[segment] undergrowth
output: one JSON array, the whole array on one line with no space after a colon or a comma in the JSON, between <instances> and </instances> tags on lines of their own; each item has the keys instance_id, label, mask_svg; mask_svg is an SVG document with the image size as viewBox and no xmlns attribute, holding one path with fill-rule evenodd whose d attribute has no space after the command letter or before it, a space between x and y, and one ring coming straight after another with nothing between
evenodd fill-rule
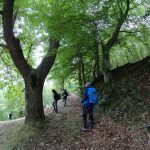
<instances>
[{"instance_id":1,"label":"undergrowth","mask_svg":"<svg viewBox=\"0 0 150 150\"><path fill-rule=\"evenodd\" d=\"M134 128L143 128L144 126L144 124L148 123L149 119L150 109L149 111L150 103L146 98L142 96L141 91L141 83L136 80L132 79L133 80L123 79L122 81L118 82L113 82L110 87L105 87L102 93L101 92L102 97L99 103L101 111L102 112L106 115L110 116L111 118L117 122L127 122L132 128L134 125Z\"/></svg>"}]
</instances>

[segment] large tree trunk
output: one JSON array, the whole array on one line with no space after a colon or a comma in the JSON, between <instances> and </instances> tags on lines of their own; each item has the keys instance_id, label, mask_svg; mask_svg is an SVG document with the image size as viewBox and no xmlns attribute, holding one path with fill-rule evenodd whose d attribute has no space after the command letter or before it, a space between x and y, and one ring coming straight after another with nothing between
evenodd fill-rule
<instances>
[{"instance_id":1,"label":"large tree trunk","mask_svg":"<svg viewBox=\"0 0 150 150\"><path fill-rule=\"evenodd\" d=\"M25 84L25 103L26 107L25 108L25 121L26 123L28 122L35 121L46 118L44 117L43 102L43 97L42 97L44 81L42 81L39 77L38 79L38 75L34 74L35 75L30 75L28 79L26 79Z\"/></svg>"}]
</instances>

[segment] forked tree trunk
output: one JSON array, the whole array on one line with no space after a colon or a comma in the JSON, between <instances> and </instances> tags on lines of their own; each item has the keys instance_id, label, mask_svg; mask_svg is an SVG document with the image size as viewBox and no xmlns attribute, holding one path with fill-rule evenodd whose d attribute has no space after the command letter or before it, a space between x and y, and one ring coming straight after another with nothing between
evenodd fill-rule
<instances>
[{"instance_id":1,"label":"forked tree trunk","mask_svg":"<svg viewBox=\"0 0 150 150\"><path fill-rule=\"evenodd\" d=\"M16 38L13 31L14 23L13 8L15 0L4 0L3 3L3 13L2 18L3 22L4 38L6 42L10 55L15 65L21 74L24 80L25 84L25 100L26 104L25 109L26 110L25 117L25 122L27 122L36 121L40 119L44 119L43 100L42 95L43 91L43 87L45 79L51 68L55 60L57 52L57 50L59 46L59 42L58 40L54 38L50 38L49 41L49 49L48 49L46 54L39 65L36 69L33 69L28 63L24 56L24 55L20 42L20 40Z\"/></svg>"}]
</instances>

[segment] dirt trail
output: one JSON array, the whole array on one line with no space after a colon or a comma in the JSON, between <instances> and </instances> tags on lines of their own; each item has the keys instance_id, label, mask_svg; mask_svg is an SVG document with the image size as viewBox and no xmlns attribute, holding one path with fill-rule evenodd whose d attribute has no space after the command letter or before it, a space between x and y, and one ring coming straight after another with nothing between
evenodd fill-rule
<instances>
[{"instance_id":1,"label":"dirt trail","mask_svg":"<svg viewBox=\"0 0 150 150\"><path fill-rule=\"evenodd\" d=\"M108 117L102 115L95 110L94 116L95 120L95 129L91 131L85 132L79 132L82 125L81 106L79 98L75 94L71 94L73 95L69 96L67 102L68 102L65 108L61 99L58 104L58 109L59 113L52 112L52 108L46 108L45 111L46 117L46 121L43 126L40 126L40 129L37 131L35 136L30 136L22 142L14 147L15 148L10 150L150 150L149 136L145 129L141 129L134 131L130 131L127 124L118 124ZM23 125L23 120L19 119L11 122L0 123L1 128L0 133L0 150L8 150L4 145L4 141L7 145L6 140L10 138L5 136L10 136L13 129L16 129ZM2 141L2 137L6 137L3 139ZM20 134L22 131L20 129Z\"/></svg>"},{"instance_id":2,"label":"dirt trail","mask_svg":"<svg viewBox=\"0 0 150 150\"><path fill-rule=\"evenodd\" d=\"M68 144L66 137L67 132L70 132L72 126L70 126L70 118L73 118L73 116L69 117L71 115L78 115L78 111L76 111L78 103L79 98L74 94L69 95L67 101L67 105L68 106L64 107L64 102L61 100L58 101L58 113L54 112L52 107L50 106L45 108L45 112L46 120L43 126L40 127L39 135L28 137L28 139L25 139L24 142L14 147L14 150L30 150L34 149L39 150L46 150L57 149L57 150L61 149L65 146L64 145ZM7 121L1 121L0 124L0 150L8 150L7 144L9 144L8 140L16 139L15 138L16 134L14 134L15 130L16 130L20 129L19 134L21 134L21 132L25 132L23 127L24 123L24 118L20 118L15 120ZM66 126L68 126L68 127L67 131L66 130ZM63 134L65 134L65 136L63 139Z\"/></svg>"}]
</instances>

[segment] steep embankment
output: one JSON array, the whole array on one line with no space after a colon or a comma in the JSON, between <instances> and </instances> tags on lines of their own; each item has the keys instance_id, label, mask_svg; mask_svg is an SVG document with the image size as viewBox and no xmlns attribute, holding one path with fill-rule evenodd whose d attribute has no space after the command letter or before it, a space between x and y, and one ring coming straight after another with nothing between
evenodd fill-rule
<instances>
[{"instance_id":1,"label":"steep embankment","mask_svg":"<svg viewBox=\"0 0 150 150\"><path fill-rule=\"evenodd\" d=\"M109 114L114 120L119 121L127 121L131 123L131 127L134 123L135 126L144 126L144 122L145 124L149 122L150 122L150 72L150 57L146 58L133 64L128 64L124 66L118 68L112 71L112 78L113 78L111 86L111 93L110 93L108 102L104 103L107 108L107 113L109 110ZM107 96L107 89L102 93Z\"/></svg>"}]
</instances>

